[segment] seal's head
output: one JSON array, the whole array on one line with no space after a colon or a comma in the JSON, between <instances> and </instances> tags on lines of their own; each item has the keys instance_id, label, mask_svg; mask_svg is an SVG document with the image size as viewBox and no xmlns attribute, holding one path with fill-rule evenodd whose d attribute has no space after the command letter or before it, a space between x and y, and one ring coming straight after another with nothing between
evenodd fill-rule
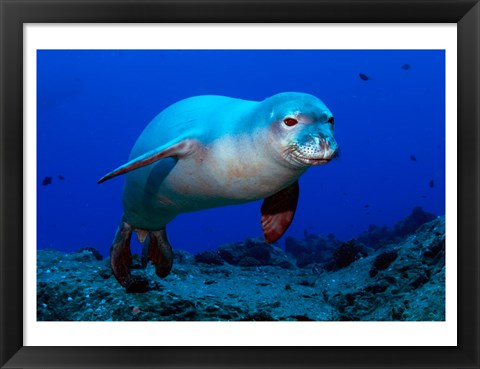
<instances>
[{"instance_id":1,"label":"seal's head","mask_svg":"<svg viewBox=\"0 0 480 369\"><path fill-rule=\"evenodd\" d=\"M334 138L334 119L332 113L321 100L309 94L293 92L288 92L275 95L261 102L262 108L266 108L270 113L268 120L270 124L269 137L269 146L274 151L274 155L280 158L289 165L299 168L303 168L313 165L327 164L336 154L339 149Z\"/></svg>"}]
</instances>

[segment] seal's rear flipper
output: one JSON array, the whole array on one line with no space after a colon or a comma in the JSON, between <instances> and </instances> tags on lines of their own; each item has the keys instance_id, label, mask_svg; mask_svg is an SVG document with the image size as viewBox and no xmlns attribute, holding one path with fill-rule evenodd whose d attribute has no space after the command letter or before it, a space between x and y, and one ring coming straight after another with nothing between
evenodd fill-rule
<instances>
[{"instance_id":1,"label":"seal's rear flipper","mask_svg":"<svg viewBox=\"0 0 480 369\"><path fill-rule=\"evenodd\" d=\"M173 253L172 248L168 240L165 227L158 231L149 231L149 237L148 256L147 256L152 262L155 265L156 273L160 278L165 278L169 274L173 264Z\"/></svg>"},{"instance_id":2,"label":"seal's rear flipper","mask_svg":"<svg viewBox=\"0 0 480 369\"><path fill-rule=\"evenodd\" d=\"M168 143L146 153L138 157L119 167L118 168L102 177L98 182L98 184L114 177L145 166L167 157L182 157L187 155L194 151L197 146L198 148L198 141L191 139L184 139L182 140Z\"/></svg>"},{"instance_id":3,"label":"seal's rear flipper","mask_svg":"<svg viewBox=\"0 0 480 369\"><path fill-rule=\"evenodd\" d=\"M297 205L299 194L299 188L298 181L295 181L292 185L269 197L264 199L261 209L262 216L261 221L265 241L269 243L274 242L280 238L283 235L290 225L293 219Z\"/></svg>"},{"instance_id":4,"label":"seal's rear flipper","mask_svg":"<svg viewBox=\"0 0 480 369\"><path fill-rule=\"evenodd\" d=\"M110 251L110 261L112 270L119 283L124 287L128 287L131 282L131 276L130 272L132 257L130 247L130 242L132 231L131 227L129 224L122 220L118 228L112 245Z\"/></svg>"}]
</instances>

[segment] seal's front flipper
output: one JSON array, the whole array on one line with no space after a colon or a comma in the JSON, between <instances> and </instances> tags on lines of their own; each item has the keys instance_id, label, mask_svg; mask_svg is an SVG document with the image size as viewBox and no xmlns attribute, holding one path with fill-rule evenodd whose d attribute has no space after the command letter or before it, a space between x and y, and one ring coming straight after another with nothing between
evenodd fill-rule
<instances>
[{"instance_id":1,"label":"seal's front flipper","mask_svg":"<svg viewBox=\"0 0 480 369\"><path fill-rule=\"evenodd\" d=\"M267 198L265 198L261 208L262 217L261 222L264 235L265 241L269 243L274 242L280 238L289 227L293 219L297 205L299 194L299 188L298 181L295 181L292 185Z\"/></svg>"},{"instance_id":2,"label":"seal's front flipper","mask_svg":"<svg viewBox=\"0 0 480 369\"><path fill-rule=\"evenodd\" d=\"M152 262L155 265L156 273L160 278L165 278L169 274L173 264L173 253L172 248L168 240L165 227L158 231L153 231L149 232L149 236L148 257Z\"/></svg>"},{"instance_id":3,"label":"seal's front flipper","mask_svg":"<svg viewBox=\"0 0 480 369\"><path fill-rule=\"evenodd\" d=\"M198 141L191 139L185 139L178 141L170 142L146 153L138 157L119 167L118 168L102 177L98 182L98 184L119 175L124 174L133 170L140 168L167 157L176 157L181 158L193 152L198 145Z\"/></svg>"},{"instance_id":4,"label":"seal's front flipper","mask_svg":"<svg viewBox=\"0 0 480 369\"><path fill-rule=\"evenodd\" d=\"M110 251L110 257L111 267L114 274L119 283L124 287L128 287L131 282L131 276L130 272L132 257L130 247L130 242L132 230L130 225L122 220L118 228L112 245Z\"/></svg>"}]
</instances>

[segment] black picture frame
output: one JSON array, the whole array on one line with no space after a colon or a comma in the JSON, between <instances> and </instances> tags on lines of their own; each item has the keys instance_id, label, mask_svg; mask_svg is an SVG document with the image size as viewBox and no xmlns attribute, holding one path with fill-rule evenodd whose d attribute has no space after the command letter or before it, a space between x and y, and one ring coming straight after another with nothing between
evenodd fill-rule
<instances>
[{"instance_id":1,"label":"black picture frame","mask_svg":"<svg viewBox=\"0 0 480 369\"><path fill-rule=\"evenodd\" d=\"M0 172L0 309L0 365L5 368L251 368L479 368L479 310L479 192L480 54L480 5L478 0L332 0L300 1L262 0L253 2L232 0L129 0L123 1L53 0L0 0L1 27L0 124L1 153ZM454 347L187 347L108 347L108 342L102 347L39 347L23 346L23 232L23 184L23 24L28 23L125 23L145 22L224 23L379 23L457 23L458 39L458 345ZM135 337L125 337L126 346Z\"/></svg>"}]
</instances>

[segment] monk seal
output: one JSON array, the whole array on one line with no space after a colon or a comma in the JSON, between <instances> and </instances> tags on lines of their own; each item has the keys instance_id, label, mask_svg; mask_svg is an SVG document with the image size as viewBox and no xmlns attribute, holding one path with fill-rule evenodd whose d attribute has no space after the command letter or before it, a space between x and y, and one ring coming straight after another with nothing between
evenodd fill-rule
<instances>
[{"instance_id":1,"label":"monk seal","mask_svg":"<svg viewBox=\"0 0 480 369\"><path fill-rule=\"evenodd\" d=\"M124 213L111 247L111 265L115 276L122 286L127 287L133 282L130 272L131 259L130 244L131 232L135 230L140 242L144 244L144 265L150 260L155 266L156 274L163 278L169 274L173 263L173 252L166 233L166 225L179 214L215 207L231 205L264 199L261 209L261 225L266 242L273 242L279 239L291 224L296 209L299 193L298 178L311 166L328 163L337 153L337 144L334 138L334 119L332 113L320 99L309 94L296 92L284 92L258 102L220 96L196 96L182 100L166 108L149 123L135 143L128 162L102 177L98 184L121 174L126 174L123 196Z\"/></svg>"}]
</instances>

